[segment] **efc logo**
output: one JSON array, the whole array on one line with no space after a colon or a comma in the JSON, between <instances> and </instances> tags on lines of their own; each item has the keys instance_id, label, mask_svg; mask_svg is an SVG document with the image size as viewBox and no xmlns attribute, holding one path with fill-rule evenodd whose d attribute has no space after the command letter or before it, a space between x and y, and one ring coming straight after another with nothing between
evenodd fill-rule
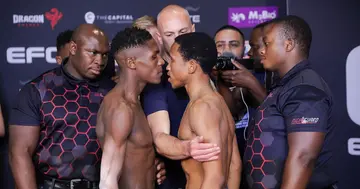
<instances>
[{"instance_id":1,"label":"efc logo","mask_svg":"<svg viewBox=\"0 0 360 189\"><path fill-rule=\"evenodd\" d=\"M360 46L359 46L355 48L349 53L349 54L346 61L346 99L347 109L350 119L356 124L360 126L360 114L358 109L360 106L360 89L359 85L360 77L358 71L359 73L360 67ZM360 138L349 138L348 141L348 154L356 156L360 156Z\"/></svg>"},{"instance_id":2,"label":"efc logo","mask_svg":"<svg viewBox=\"0 0 360 189\"><path fill-rule=\"evenodd\" d=\"M354 48L349 54L346 61L346 99L347 109L349 116L353 122L360 126L360 114L358 108L359 110L360 104L360 89L359 85L360 77L359 73L360 67L360 46L359 46L355 48Z\"/></svg>"},{"instance_id":3,"label":"efc logo","mask_svg":"<svg viewBox=\"0 0 360 189\"><path fill-rule=\"evenodd\" d=\"M26 47L28 48L22 47L11 47L7 49L6 54L7 62L10 64L32 64L35 58L40 59L45 59L47 63L56 63L56 59L55 58L57 50L56 47L46 47L48 48L42 47Z\"/></svg>"}]
</instances>

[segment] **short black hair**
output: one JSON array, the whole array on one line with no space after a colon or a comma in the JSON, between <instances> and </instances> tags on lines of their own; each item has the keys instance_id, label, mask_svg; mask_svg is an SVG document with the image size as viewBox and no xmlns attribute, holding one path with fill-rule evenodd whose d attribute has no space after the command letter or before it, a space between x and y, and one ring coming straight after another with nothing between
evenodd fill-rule
<instances>
[{"instance_id":1,"label":"short black hair","mask_svg":"<svg viewBox=\"0 0 360 189\"><path fill-rule=\"evenodd\" d=\"M58 34L57 38L56 39L56 43L57 51L59 51L68 43L72 40L73 30L67 30L65 31L64 31Z\"/></svg>"},{"instance_id":2,"label":"short black hair","mask_svg":"<svg viewBox=\"0 0 360 189\"><path fill-rule=\"evenodd\" d=\"M258 29L263 29L266 25L270 24L272 20L268 20L270 21L263 22L257 25L253 28L253 30Z\"/></svg>"},{"instance_id":3,"label":"short black hair","mask_svg":"<svg viewBox=\"0 0 360 189\"><path fill-rule=\"evenodd\" d=\"M243 40L243 44L245 43L245 39L244 35L242 31L236 27L231 25L225 25L221 27L215 32L214 38L220 31L225 30L232 30L238 32L241 36Z\"/></svg>"},{"instance_id":4,"label":"short black hair","mask_svg":"<svg viewBox=\"0 0 360 189\"><path fill-rule=\"evenodd\" d=\"M113 39L111 43L111 47L110 52L113 56L117 52L122 50L131 48L143 45L147 42L152 39L152 37L150 33L146 30L135 27L128 27L123 30L117 33L115 37Z\"/></svg>"},{"instance_id":5,"label":"short black hair","mask_svg":"<svg viewBox=\"0 0 360 189\"><path fill-rule=\"evenodd\" d=\"M200 65L204 73L208 74L213 70L211 69L215 66L217 59L217 52L216 45L212 37L211 38L208 34L201 32L190 32L192 33L182 34L175 38L175 42L181 46L177 49L185 61L188 61L192 59L198 62Z\"/></svg>"},{"instance_id":6,"label":"short black hair","mask_svg":"<svg viewBox=\"0 0 360 189\"><path fill-rule=\"evenodd\" d=\"M271 23L275 24L280 26L280 36L286 39L293 39L298 46L299 46L300 52L304 56L308 58L312 40L312 32L310 27L308 23L303 19L297 16L293 15L290 15L282 17L273 20Z\"/></svg>"}]
</instances>

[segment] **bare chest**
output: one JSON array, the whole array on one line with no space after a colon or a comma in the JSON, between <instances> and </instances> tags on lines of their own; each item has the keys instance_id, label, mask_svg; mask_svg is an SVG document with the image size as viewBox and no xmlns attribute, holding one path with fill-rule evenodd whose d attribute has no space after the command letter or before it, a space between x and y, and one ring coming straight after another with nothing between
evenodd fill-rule
<instances>
[{"instance_id":1,"label":"bare chest","mask_svg":"<svg viewBox=\"0 0 360 189\"><path fill-rule=\"evenodd\" d=\"M131 142L135 148L152 148L153 146L153 140L151 131L147 120L143 112L144 111L139 110L138 113L136 113L134 121L134 125L130 134L129 138L128 138L130 143Z\"/></svg>"},{"instance_id":2,"label":"bare chest","mask_svg":"<svg viewBox=\"0 0 360 189\"><path fill-rule=\"evenodd\" d=\"M190 125L188 109L187 108L183 115L179 128L178 133L178 138L184 140L188 140L193 138L194 136L193 132Z\"/></svg>"}]
</instances>

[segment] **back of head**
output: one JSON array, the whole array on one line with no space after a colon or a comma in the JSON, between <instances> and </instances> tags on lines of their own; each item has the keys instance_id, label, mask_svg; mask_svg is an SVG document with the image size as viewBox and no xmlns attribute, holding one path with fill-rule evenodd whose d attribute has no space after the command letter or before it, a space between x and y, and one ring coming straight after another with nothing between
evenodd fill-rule
<instances>
[{"instance_id":1,"label":"back of head","mask_svg":"<svg viewBox=\"0 0 360 189\"><path fill-rule=\"evenodd\" d=\"M188 61L192 59L196 61L201 67L204 73L208 74L213 70L211 69L215 66L217 59L217 51L215 43L212 37L211 37L205 33L201 32L191 32L193 33L189 33L181 35L175 38L175 42L180 45L178 50L181 55L185 61Z\"/></svg>"},{"instance_id":2,"label":"back of head","mask_svg":"<svg viewBox=\"0 0 360 189\"><path fill-rule=\"evenodd\" d=\"M144 16L143 16L137 19L133 22L132 27L137 27L141 29L147 29L153 27L157 27L157 24L155 18L151 17L151 16L146 15Z\"/></svg>"},{"instance_id":3,"label":"back of head","mask_svg":"<svg viewBox=\"0 0 360 189\"><path fill-rule=\"evenodd\" d=\"M67 30L65 31L64 31L60 33L59 34L56 39L56 43L57 51L59 52L66 44L70 42L72 37L73 31L71 30Z\"/></svg>"},{"instance_id":4,"label":"back of head","mask_svg":"<svg viewBox=\"0 0 360 189\"><path fill-rule=\"evenodd\" d=\"M150 33L146 30L135 27L130 27L123 30L122 30L116 34L111 43L111 48L110 52L113 56L114 55L119 52L124 50L134 48L145 45L148 41L152 39L152 37Z\"/></svg>"},{"instance_id":5,"label":"back of head","mask_svg":"<svg viewBox=\"0 0 360 189\"><path fill-rule=\"evenodd\" d=\"M301 55L307 58L309 54L310 49L312 40L312 32L310 27L307 22L303 19L297 16L292 15L288 15L290 16L287 16L272 20L271 23L274 24L278 25L280 29L280 37L283 37L283 39L292 39L298 47L299 51Z\"/></svg>"}]
</instances>

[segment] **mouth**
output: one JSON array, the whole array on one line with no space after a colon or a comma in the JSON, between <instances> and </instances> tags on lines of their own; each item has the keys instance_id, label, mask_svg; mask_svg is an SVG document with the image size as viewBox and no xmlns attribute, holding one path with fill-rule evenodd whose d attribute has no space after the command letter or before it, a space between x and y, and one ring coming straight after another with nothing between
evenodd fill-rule
<instances>
[{"instance_id":1,"label":"mouth","mask_svg":"<svg viewBox=\"0 0 360 189\"><path fill-rule=\"evenodd\" d=\"M94 74L95 75L100 75L100 69L93 68L89 70L91 71L90 72Z\"/></svg>"}]
</instances>

